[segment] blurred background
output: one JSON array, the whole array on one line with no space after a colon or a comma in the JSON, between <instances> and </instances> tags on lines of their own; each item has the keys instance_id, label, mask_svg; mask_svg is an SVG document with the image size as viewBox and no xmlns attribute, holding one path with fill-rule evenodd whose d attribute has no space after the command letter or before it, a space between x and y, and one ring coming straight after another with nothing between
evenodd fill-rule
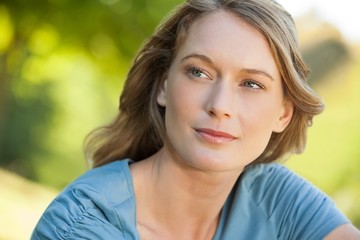
<instances>
[{"instance_id":1,"label":"blurred background","mask_svg":"<svg viewBox=\"0 0 360 240\"><path fill-rule=\"evenodd\" d=\"M87 169L82 150L84 137L95 127L108 123L117 112L118 99L132 58L146 37L152 33L155 27L168 11L182 1L178 0L87 0L81 1L59 0L0 0L0 239L28 239L39 217L56 194L71 181ZM299 33L299 38L304 58L312 70L310 83L324 99L326 106L324 113L315 118L314 125L310 128L307 148L304 154L290 157L286 164L332 197L340 209L360 228L360 93L360 30L354 27L356 13L350 12L357 8L345 4L344 10L337 4L334 15L328 4L316 6L317 1L286 1L281 2L295 17ZM350 19L347 24L336 20Z\"/></svg>"}]
</instances>

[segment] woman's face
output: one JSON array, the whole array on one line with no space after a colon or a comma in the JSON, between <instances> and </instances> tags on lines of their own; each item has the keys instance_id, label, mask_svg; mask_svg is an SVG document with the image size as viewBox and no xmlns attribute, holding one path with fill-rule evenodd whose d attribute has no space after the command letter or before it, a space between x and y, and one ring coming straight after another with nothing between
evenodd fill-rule
<instances>
[{"instance_id":1,"label":"woman's face","mask_svg":"<svg viewBox=\"0 0 360 240\"><path fill-rule=\"evenodd\" d=\"M165 121L168 139L164 148L168 158L194 168L206 171L218 171L241 170L255 159L264 151L272 132L280 132L284 130L291 118L293 108L291 103L284 100L280 75L269 46L262 34L238 17L224 11L218 11L199 19L190 26L186 39L179 48L176 56L170 67L167 78L161 91L158 96L158 103L166 108Z\"/></svg>"}]
</instances>

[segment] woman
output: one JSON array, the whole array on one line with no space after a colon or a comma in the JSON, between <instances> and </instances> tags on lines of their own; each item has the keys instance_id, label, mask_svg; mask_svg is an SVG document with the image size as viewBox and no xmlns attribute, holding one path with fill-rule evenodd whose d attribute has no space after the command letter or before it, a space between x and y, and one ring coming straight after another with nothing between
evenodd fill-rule
<instances>
[{"instance_id":1,"label":"woman","mask_svg":"<svg viewBox=\"0 0 360 240\"><path fill-rule=\"evenodd\" d=\"M34 231L32 239L249 239L360 239L360 234L335 207L329 198L289 170L273 162L288 154L303 151L307 126L311 124L313 116L320 113L323 108L321 101L306 82L308 71L299 53L294 24L289 14L273 0L189 0L178 8L157 30L138 54L130 71L120 101L120 111L113 124L95 131L91 136L86 147L95 167L73 182L56 198L43 215Z\"/></svg>"}]
</instances>

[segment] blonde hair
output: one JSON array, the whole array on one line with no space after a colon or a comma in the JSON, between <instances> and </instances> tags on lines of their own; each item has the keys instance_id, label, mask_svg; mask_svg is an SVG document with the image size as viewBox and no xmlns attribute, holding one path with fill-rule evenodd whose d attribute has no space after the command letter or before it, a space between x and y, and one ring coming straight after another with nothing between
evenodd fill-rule
<instances>
[{"instance_id":1,"label":"blonde hair","mask_svg":"<svg viewBox=\"0 0 360 240\"><path fill-rule=\"evenodd\" d=\"M272 51L282 78L285 97L293 102L294 108L293 116L287 128L282 133L273 133L265 150L253 163L266 163L274 161L290 153L301 153L305 147L307 127L311 125L313 116L320 113L323 109L323 104L315 92L308 86L307 79L309 71L302 58L299 50L294 22L291 16L277 2L270 0L189 0L177 8L156 30L154 34L150 37L136 56L128 74L120 100L119 113L111 124L97 129L90 133L86 140L85 152L91 159L94 168L109 162L125 158L130 158L137 162L155 153L162 147L166 137L164 118L165 109L157 104L157 95L166 77L167 72L173 60L177 50L184 40L190 25L196 20L205 15L221 9L231 13L241 18L261 32L266 38Z\"/></svg>"}]
</instances>

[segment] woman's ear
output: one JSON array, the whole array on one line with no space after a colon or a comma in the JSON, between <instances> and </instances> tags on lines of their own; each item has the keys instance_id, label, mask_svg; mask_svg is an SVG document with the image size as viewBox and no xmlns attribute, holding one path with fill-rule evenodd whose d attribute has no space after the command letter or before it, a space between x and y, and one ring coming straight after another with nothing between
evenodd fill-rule
<instances>
[{"instance_id":1,"label":"woman's ear","mask_svg":"<svg viewBox=\"0 0 360 240\"><path fill-rule=\"evenodd\" d=\"M160 106L165 107L166 105L166 100L167 84L167 80L165 80L162 87L160 89L157 96L157 102Z\"/></svg>"},{"instance_id":2,"label":"woman's ear","mask_svg":"<svg viewBox=\"0 0 360 240\"><path fill-rule=\"evenodd\" d=\"M292 119L294 107L292 102L290 100L286 100L285 98L282 109L279 116L278 120L275 126L273 131L279 133L285 130L286 126L287 127L291 120Z\"/></svg>"}]
</instances>

